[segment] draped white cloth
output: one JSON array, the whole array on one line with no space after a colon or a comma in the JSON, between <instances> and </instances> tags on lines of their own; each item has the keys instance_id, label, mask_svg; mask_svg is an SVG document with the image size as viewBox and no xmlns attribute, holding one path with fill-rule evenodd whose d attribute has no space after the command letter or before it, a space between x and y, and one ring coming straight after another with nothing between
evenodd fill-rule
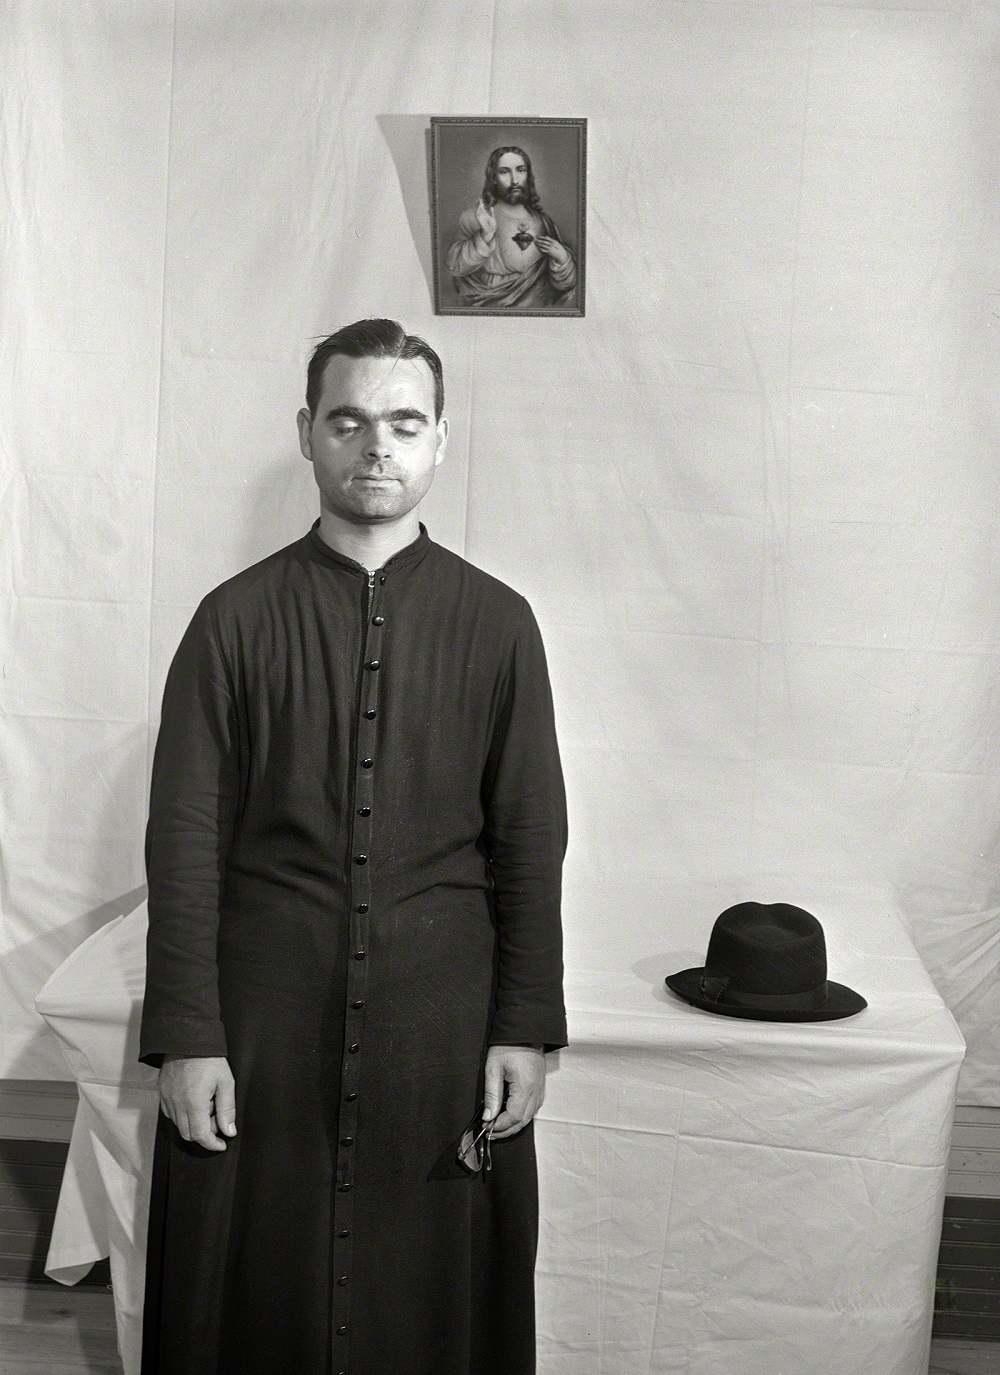
<instances>
[{"instance_id":1,"label":"draped white cloth","mask_svg":"<svg viewBox=\"0 0 1000 1375\"><path fill-rule=\"evenodd\" d=\"M808 901L825 926L832 977L867 996L869 1008L844 1022L782 1024L730 1019L692 1009L663 990L663 975L703 963L711 923L700 914L706 896L692 884L649 893L646 916L672 933L656 953L631 928L607 924L603 957L568 981L570 1048L554 1057L538 1133L542 1232L537 1272L540 1375L775 1375L776 1370L821 1375L926 1375L953 1099L963 1052L962 1039L885 896L876 890L812 889ZM143 983L145 907L93 935L51 978L37 1000L80 1086L81 1102L47 1266L50 1276L71 1284L96 1258L110 1253L125 1375L138 1372L145 1225L156 1106L152 1073L134 1063L138 1001Z\"/></svg>"},{"instance_id":2,"label":"draped white cloth","mask_svg":"<svg viewBox=\"0 0 1000 1375\"><path fill-rule=\"evenodd\" d=\"M810 881L862 882L888 888L969 1044L961 1100L1000 1103L1000 926L998 922L1000 499L996 465L997 11L993 4L707 0L461 4L461 0L8 0L0 14L0 270L0 480L6 536L0 541L0 797L2 803L0 1074L38 1078L66 1073L32 999L65 955L140 888L148 758L166 666L194 605L211 585L303 532L317 503L293 430L312 339L362 314L386 314L431 337L445 357L452 447L423 513L432 535L525 591L538 613L550 656L571 800L566 949L570 971L587 968L606 922L635 927L655 953L674 938L647 900L661 883L690 878L707 885L701 919L718 913L717 891L796 902ZM589 119L587 317L567 320L433 317L426 141L430 115L496 113Z\"/></svg>"},{"instance_id":3,"label":"draped white cloth","mask_svg":"<svg viewBox=\"0 0 1000 1375\"><path fill-rule=\"evenodd\" d=\"M156 1071L138 1062L139 1022L145 977L146 906L143 902L129 915L116 917L86 940L50 977L36 999L36 1008L54 1032L68 1068L78 1086L80 1097L46 1265L48 1276L70 1286L83 1277L98 1259L110 1258L119 1347L126 1375L137 1375L140 1365L144 1272L152 1157L158 1106Z\"/></svg>"}]
</instances>

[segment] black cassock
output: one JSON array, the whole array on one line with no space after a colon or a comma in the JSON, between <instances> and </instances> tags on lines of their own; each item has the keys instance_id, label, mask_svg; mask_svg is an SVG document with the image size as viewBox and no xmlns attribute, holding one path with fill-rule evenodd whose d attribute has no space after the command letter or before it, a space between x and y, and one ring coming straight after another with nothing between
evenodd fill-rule
<instances>
[{"instance_id":1,"label":"black cassock","mask_svg":"<svg viewBox=\"0 0 1000 1375\"><path fill-rule=\"evenodd\" d=\"M534 1370L533 1266L537 1234L537 1192L532 1128L493 1147L493 1171L470 1175L455 1161L460 1137L482 1104L484 1059L489 1044L565 1044L559 904L566 808L543 647L528 603L511 589L429 540L425 531L374 575L325 546L315 526L307 536L222 585L204 600L185 635L168 676L154 767L147 845L150 928L141 1056L153 1064L164 1054L228 1056L236 1081L238 1137L219 1155L189 1144L161 1116L153 1178L143 1362L144 1375L525 1375Z\"/></svg>"}]
</instances>

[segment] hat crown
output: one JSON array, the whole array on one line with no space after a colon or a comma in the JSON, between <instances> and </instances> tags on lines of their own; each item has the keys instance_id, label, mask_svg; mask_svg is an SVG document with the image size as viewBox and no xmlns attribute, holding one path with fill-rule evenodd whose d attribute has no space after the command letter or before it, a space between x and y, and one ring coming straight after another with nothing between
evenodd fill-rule
<instances>
[{"instance_id":1,"label":"hat crown","mask_svg":"<svg viewBox=\"0 0 1000 1375\"><path fill-rule=\"evenodd\" d=\"M709 978L725 980L730 994L771 995L790 995L808 993L822 986L827 978L826 946L822 926L814 916L800 908L781 903L767 904L744 902L727 909L718 918L712 931L706 956L705 973Z\"/></svg>"}]
</instances>

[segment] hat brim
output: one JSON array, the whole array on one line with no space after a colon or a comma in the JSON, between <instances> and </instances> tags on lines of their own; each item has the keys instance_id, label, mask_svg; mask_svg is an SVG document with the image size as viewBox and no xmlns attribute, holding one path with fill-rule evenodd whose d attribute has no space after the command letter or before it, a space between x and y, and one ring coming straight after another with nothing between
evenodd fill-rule
<instances>
[{"instance_id":1,"label":"hat brim","mask_svg":"<svg viewBox=\"0 0 1000 1375\"><path fill-rule=\"evenodd\" d=\"M819 1007L806 1010L766 1010L747 1008L714 1000L702 993L701 981L705 971L704 966L678 972L665 978L665 984L674 993L691 1005L716 1014L743 1019L783 1022L805 1022L837 1020L852 1016L867 1007L867 1000L852 989L832 981L827 982L828 997Z\"/></svg>"}]
</instances>

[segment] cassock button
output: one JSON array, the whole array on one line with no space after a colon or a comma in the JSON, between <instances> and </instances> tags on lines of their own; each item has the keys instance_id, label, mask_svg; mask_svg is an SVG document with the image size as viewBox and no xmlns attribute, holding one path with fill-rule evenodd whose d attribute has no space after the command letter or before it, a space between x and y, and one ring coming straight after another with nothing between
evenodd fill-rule
<instances>
[{"instance_id":1,"label":"cassock button","mask_svg":"<svg viewBox=\"0 0 1000 1375\"><path fill-rule=\"evenodd\" d=\"M354 1142L354 1138L347 1136L349 1137L342 1138L340 1144L345 1147L349 1147L353 1146Z\"/></svg>"},{"instance_id":2,"label":"cassock button","mask_svg":"<svg viewBox=\"0 0 1000 1375\"><path fill-rule=\"evenodd\" d=\"M374 672L379 670L381 666L380 661L376 659L369 662L367 666L369 670Z\"/></svg>"},{"instance_id":3,"label":"cassock button","mask_svg":"<svg viewBox=\"0 0 1000 1375\"><path fill-rule=\"evenodd\" d=\"M345 1181L345 1183L338 1185L338 1191L345 1193L351 1191L352 1187L351 1183Z\"/></svg>"},{"instance_id":4,"label":"cassock button","mask_svg":"<svg viewBox=\"0 0 1000 1375\"><path fill-rule=\"evenodd\" d=\"M372 623L376 626L380 626L384 625L385 621L384 617L380 615L377 615L372 618Z\"/></svg>"},{"instance_id":5,"label":"cassock button","mask_svg":"<svg viewBox=\"0 0 1000 1375\"><path fill-rule=\"evenodd\" d=\"M369 757L362 760L362 767L365 769L371 769L374 764L373 758Z\"/></svg>"},{"instance_id":6,"label":"cassock button","mask_svg":"<svg viewBox=\"0 0 1000 1375\"><path fill-rule=\"evenodd\" d=\"M363 806L358 809L358 814L363 817L367 817L371 815L372 809L370 806Z\"/></svg>"},{"instance_id":7,"label":"cassock button","mask_svg":"<svg viewBox=\"0 0 1000 1375\"><path fill-rule=\"evenodd\" d=\"M357 1000L352 1003L352 1008L355 1010L362 1010L365 1005L363 1000Z\"/></svg>"},{"instance_id":8,"label":"cassock button","mask_svg":"<svg viewBox=\"0 0 1000 1375\"><path fill-rule=\"evenodd\" d=\"M375 719L377 714L376 709L371 708L366 710L364 714L366 718L370 720Z\"/></svg>"},{"instance_id":9,"label":"cassock button","mask_svg":"<svg viewBox=\"0 0 1000 1375\"><path fill-rule=\"evenodd\" d=\"M358 1092L351 1092L345 1095L345 1101L349 1102L353 1102L357 1100L358 1096ZM345 1232L344 1235L348 1235Z\"/></svg>"},{"instance_id":10,"label":"cassock button","mask_svg":"<svg viewBox=\"0 0 1000 1375\"><path fill-rule=\"evenodd\" d=\"M360 866L365 865L368 861L368 856L365 854L359 854L354 857L354 862Z\"/></svg>"},{"instance_id":11,"label":"cassock button","mask_svg":"<svg viewBox=\"0 0 1000 1375\"><path fill-rule=\"evenodd\" d=\"M356 951L354 955L355 960L361 961L366 958L366 951L363 949L359 949L361 950Z\"/></svg>"},{"instance_id":12,"label":"cassock button","mask_svg":"<svg viewBox=\"0 0 1000 1375\"><path fill-rule=\"evenodd\" d=\"M346 1325L341 1325L336 1330L338 1335L344 1335L347 1333L348 1329Z\"/></svg>"},{"instance_id":13,"label":"cassock button","mask_svg":"<svg viewBox=\"0 0 1000 1375\"><path fill-rule=\"evenodd\" d=\"M343 1275L337 1279L338 1285L345 1286L349 1284L349 1275Z\"/></svg>"},{"instance_id":14,"label":"cassock button","mask_svg":"<svg viewBox=\"0 0 1000 1375\"><path fill-rule=\"evenodd\" d=\"M351 1235L350 1230L345 1228L340 1230L338 1234L339 1238L347 1238Z\"/></svg>"},{"instance_id":15,"label":"cassock button","mask_svg":"<svg viewBox=\"0 0 1000 1375\"><path fill-rule=\"evenodd\" d=\"M358 904L356 909L359 914L366 914L369 910L369 904L365 903Z\"/></svg>"},{"instance_id":16,"label":"cassock button","mask_svg":"<svg viewBox=\"0 0 1000 1375\"><path fill-rule=\"evenodd\" d=\"M355 1042L350 1044L347 1051L351 1054L357 1054L361 1048L359 1043Z\"/></svg>"}]
</instances>

